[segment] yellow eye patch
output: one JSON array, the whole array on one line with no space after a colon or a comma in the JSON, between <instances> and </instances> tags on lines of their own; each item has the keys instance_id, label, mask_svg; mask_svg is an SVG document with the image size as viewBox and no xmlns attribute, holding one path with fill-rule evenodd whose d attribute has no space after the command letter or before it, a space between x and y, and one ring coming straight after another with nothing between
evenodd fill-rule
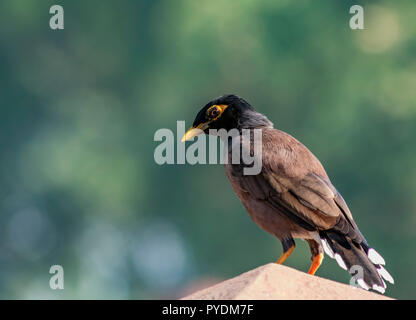
<instances>
[{"instance_id":1,"label":"yellow eye patch","mask_svg":"<svg viewBox=\"0 0 416 320\"><path fill-rule=\"evenodd\" d=\"M221 116L228 106L229 105L213 105L207 109L206 114L209 120L204 123L200 123L199 125L191 127L185 134L182 139L181 142L187 141L200 134L205 130L208 128L210 123L216 120Z\"/></svg>"},{"instance_id":2,"label":"yellow eye patch","mask_svg":"<svg viewBox=\"0 0 416 320\"><path fill-rule=\"evenodd\" d=\"M218 119L222 114L228 106L229 105L214 105L207 109L206 113L208 117L209 119L210 117L210 121L214 121Z\"/></svg>"}]
</instances>

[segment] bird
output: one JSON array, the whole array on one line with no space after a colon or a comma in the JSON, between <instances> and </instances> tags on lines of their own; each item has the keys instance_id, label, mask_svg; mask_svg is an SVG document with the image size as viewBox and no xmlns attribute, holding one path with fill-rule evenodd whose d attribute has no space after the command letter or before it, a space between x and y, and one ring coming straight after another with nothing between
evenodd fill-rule
<instances>
[{"instance_id":1,"label":"bird","mask_svg":"<svg viewBox=\"0 0 416 320\"><path fill-rule=\"evenodd\" d=\"M386 281L394 284L394 279L384 267L386 261L375 249L370 246L358 227L344 199L331 182L323 166L316 156L298 140L289 134L275 128L272 122L263 114L259 112L247 101L234 94L226 94L214 99L205 105L197 114L192 126L182 138L182 142L192 140L196 135L209 134L218 130L238 130L241 139L244 130L259 130L261 134L261 169L258 174L250 175L244 174L243 169L248 166L245 160L224 162L225 171L233 189L253 221L262 229L276 237L282 243L283 253L275 263L282 264L292 253L295 247L295 239L303 239L308 243L311 253L311 263L308 273L314 275L322 263L325 254L335 260L341 268L345 269L355 278L357 286L363 289L385 293ZM229 137L224 141L230 155L234 148L242 148L243 138L236 143ZM249 138L252 153L254 140L252 135Z\"/></svg>"}]
</instances>

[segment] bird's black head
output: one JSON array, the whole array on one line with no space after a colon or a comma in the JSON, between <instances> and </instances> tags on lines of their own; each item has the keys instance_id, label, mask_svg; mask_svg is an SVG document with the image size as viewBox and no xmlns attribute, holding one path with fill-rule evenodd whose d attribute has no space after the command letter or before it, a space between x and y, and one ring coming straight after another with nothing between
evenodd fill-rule
<instances>
[{"instance_id":1,"label":"bird's black head","mask_svg":"<svg viewBox=\"0 0 416 320\"><path fill-rule=\"evenodd\" d=\"M187 132L181 141L186 141L203 132L207 134L209 133L209 129L224 129L228 131L235 128L239 129L242 128L249 128L251 122L258 120L266 119L268 125L272 125L263 114L257 113L249 103L243 99L235 95L224 95L211 101L204 106L198 113L193 123L193 126Z\"/></svg>"}]
</instances>

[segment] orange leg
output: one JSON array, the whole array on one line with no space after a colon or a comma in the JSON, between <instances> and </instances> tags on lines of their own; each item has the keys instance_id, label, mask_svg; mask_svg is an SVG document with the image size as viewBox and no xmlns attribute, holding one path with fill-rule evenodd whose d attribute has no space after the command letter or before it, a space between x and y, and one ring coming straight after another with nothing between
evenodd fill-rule
<instances>
[{"instance_id":1,"label":"orange leg","mask_svg":"<svg viewBox=\"0 0 416 320\"><path fill-rule=\"evenodd\" d=\"M308 274L314 275L316 271L317 271L321 264L323 259L324 255L323 253L319 253L319 254L313 257L312 262L312 263L308 272Z\"/></svg>"},{"instance_id":2,"label":"orange leg","mask_svg":"<svg viewBox=\"0 0 416 320\"><path fill-rule=\"evenodd\" d=\"M292 253L295 247L295 245L292 245L288 250L284 252L276 262L278 264L282 264Z\"/></svg>"}]
</instances>

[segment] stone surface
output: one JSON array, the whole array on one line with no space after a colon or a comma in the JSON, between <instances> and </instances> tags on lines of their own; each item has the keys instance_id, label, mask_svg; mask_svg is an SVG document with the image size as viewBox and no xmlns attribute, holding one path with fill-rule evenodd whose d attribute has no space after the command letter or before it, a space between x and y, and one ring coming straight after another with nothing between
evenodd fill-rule
<instances>
[{"instance_id":1,"label":"stone surface","mask_svg":"<svg viewBox=\"0 0 416 320\"><path fill-rule=\"evenodd\" d=\"M317 300L368 300L391 299L382 295L356 288L349 285L336 282L316 276L312 276L303 272L281 265L271 263L242 274L238 276L192 294L181 299L190 300L236 300L240 299L245 300Z\"/></svg>"}]
</instances>

